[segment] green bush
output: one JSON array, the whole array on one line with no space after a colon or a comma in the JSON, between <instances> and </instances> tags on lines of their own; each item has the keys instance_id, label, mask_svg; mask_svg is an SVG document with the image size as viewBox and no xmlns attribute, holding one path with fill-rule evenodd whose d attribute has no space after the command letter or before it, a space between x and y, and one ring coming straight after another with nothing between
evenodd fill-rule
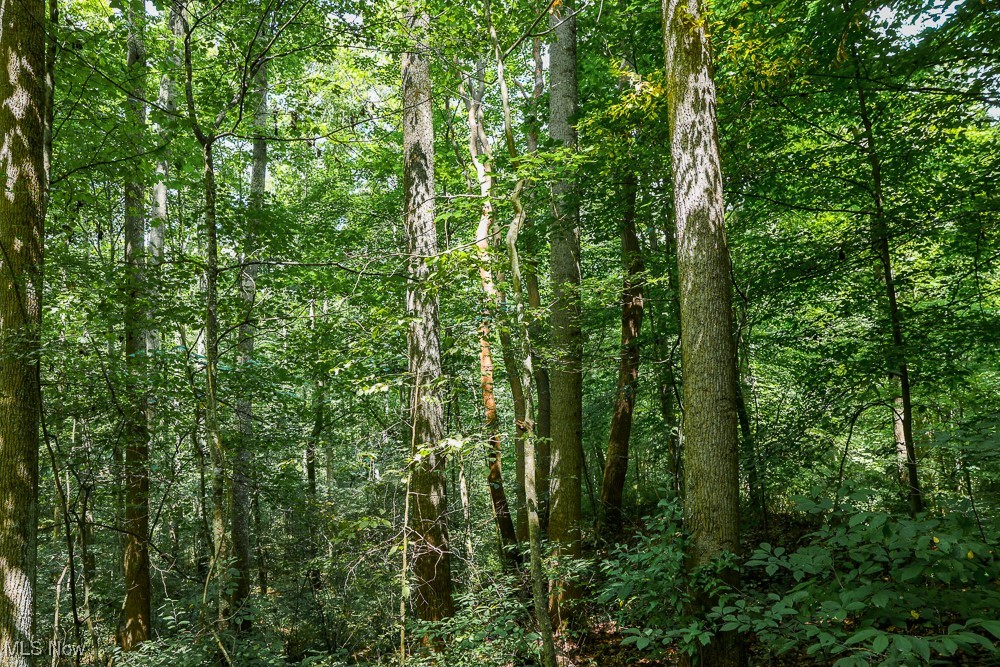
<instances>
[{"instance_id":1,"label":"green bush","mask_svg":"<svg viewBox=\"0 0 1000 667\"><path fill-rule=\"evenodd\" d=\"M466 591L456 596L456 612L454 616L441 622L429 624L412 622L409 631L411 637L428 637L441 648L440 652L414 656L406 662L411 666L460 667L504 667L523 664L538 664L540 639L534 628L534 621L529 609L529 599L518 597L526 588L526 583L512 576L505 576L493 580L480 589Z\"/></svg>"},{"instance_id":2,"label":"green bush","mask_svg":"<svg viewBox=\"0 0 1000 667\"><path fill-rule=\"evenodd\" d=\"M618 546L602 566L606 583L598 601L605 604L617 602L614 616L627 636L623 643L634 644L639 650L661 651L675 644L680 650L690 653L699 645L706 645L715 633L718 623L691 615L692 591L705 592L713 596L727 596L731 591L720 576L722 571L735 565L733 554L726 554L713 563L688 574L685 570L684 553L688 538L681 529L682 509L676 501L660 500L657 514L645 517L645 529L635 544Z\"/></svg>"},{"instance_id":3,"label":"green bush","mask_svg":"<svg viewBox=\"0 0 1000 667\"><path fill-rule=\"evenodd\" d=\"M911 664L916 655L926 664L933 656L948 657L963 651L997 654L992 637L1000 638L1000 589L1000 564L984 530L960 512L945 512L940 517L922 516L914 519L863 509L871 493L862 489L849 495L846 503L836 508L831 500L799 499L800 511L827 516L823 527L805 538L806 544L792 551L765 543L753 551L744 566L744 594L729 597L709 615L722 629L755 634L770 652L780 653L795 649L834 660L837 667L874 664L885 666Z\"/></svg>"}]
</instances>

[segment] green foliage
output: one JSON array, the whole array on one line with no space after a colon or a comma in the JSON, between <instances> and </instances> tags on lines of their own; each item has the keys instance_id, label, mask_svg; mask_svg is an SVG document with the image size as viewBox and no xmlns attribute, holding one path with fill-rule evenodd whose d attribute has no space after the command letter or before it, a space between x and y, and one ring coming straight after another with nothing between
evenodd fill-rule
<instances>
[{"instance_id":1,"label":"green foliage","mask_svg":"<svg viewBox=\"0 0 1000 667\"><path fill-rule=\"evenodd\" d=\"M481 589L469 589L455 598L458 608L453 618L434 624L412 623L409 629L413 637L427 637L430 644L442 647L438 652L421 655L419 651L407 665L437 667L504 667L514 661L518 663L538 664L540 652L540 637L534 630L529 610L531 601L521 595L522 582L519 577L500 576Z\"/></svg>"},{"instance_id":2,"label":"green foliage","mask_svg":"<svg viewBox=\"0 0 1000 667\"><path fill-rule=\"evenodd\" d=\"M1000 608L1000 561L994 551L996 525L984 537L973 519L955 508L946 508L940 516L924 516L914 519L866 509L872 492L857 490L838 509L830 499L799 499L799 511L826 517L822 527L805 538L803 546L793 549L762 543L745 562L743 594L729 596L710 616L722 625L720 629L755 634L768 649L779 654L793 649L834 659L839 667L867 664L894 665L912 664L913 655L928 663L932 656L947 658L960 652L1000 654L993 641L1000 638L1000 623L996 619L996 609Z\"/></svg>"},{"instance_id":3,"label":"green foliage","mask_svg":"<svg viewBox=\"0 0 1000 667\"><path fill-rule=\"evenodd\" d=\"M646 517L644 530L635 545L620 545L603 565L603 574L607 583L598 596L598 602L612 605L612 613L618 623L625 627L623 644L632 645L641 650L660 652L673 645L689 655L700 645L707 645L721 624L692 613L692 603L701 596L713 597L730 594L731 589L723 579L723 573L734 566L736 560L732 554L725 554L707 565L691 570L685 566L685 548L688 540L681 528L682 511L679 502L661 499L656 514Z\"/></svg>"}]
</instances>

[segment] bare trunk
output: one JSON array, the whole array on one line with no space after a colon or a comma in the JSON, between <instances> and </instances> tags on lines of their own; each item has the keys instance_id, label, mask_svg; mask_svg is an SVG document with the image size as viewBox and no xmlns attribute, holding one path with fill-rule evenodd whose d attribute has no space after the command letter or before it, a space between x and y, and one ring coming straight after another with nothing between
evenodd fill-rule
<instances>
[{"instance_id":1,"label":"bare trunk","mask_svg":"<svg viewBox=\"0 0 1000 667\"><path fill-rule=\"evenodd\" d=\"M265 203L267 167L267 144L263 136L266 125L268 93L266 64L257 73L257 107L253 118L255 135L252 146L249 221L239 272L239 298L245 315L238 331L237 345L240 368L247 372L253 365L256 330L254 311L256 301L258 266L256 262L258 230ZM251 556L250 515L246 510L250 503L250 473L255 434L251 393L248 387L236 401L236 414L239 437L236 441L232 488L232 502L236 511L232 512L231 527L234 553L238 573L232 601L233 610L239 619L237 626L242 633L251 630L252 621L243 608L249 600L251 585Z\"/></svg>"},{"instance_id":2,"label":"bare trunk","mask_svg":"<svg viewBox=\"0 0 1000 667\"><path fill-rule=\"evenodd\" d=\"M409 32L416 40L412 49L402 55L403 140L404 156L404 207L408 254L410 258L407 297L407 313L411 320L408 335L409 373L414 382L412 411L412 465L408 525L412 543L412 567L415 584L412 589L412 597L419 619L427 621L441 620L454 614L447 519L447 504L444 472L445 458L439 447L444 435L444 416L439 387L442 372L439 336L438 303L436 293L427 283L431 272L429 260L437 255L438 248L434 214L434 150L433 109L427 39L429 17L411 6L406 20Z\"/></svg>"},{"instance_id":3,"label":"bare trunk","mask_svg":"<svg viewBox=\"0 0 1000 667\"><path fill-rule=\"evenodd\" d=\"M516 531L506 495L502 473L502 454L500 429L494 387L494 365L490 336L496 306L502 305L503 297L493 280L491 249L496 235L493 206L492 151L482 124L482 98L485 91L484 70L481 64L477 69L478 80L469 79L466 103L470 135L469 149L483 201L475 239L479 263L479 271L484 299L484 311L479 323L480 347L480 369L486 431L488 439L488 485L505 563L511 567L516 566L518 559L517 544L527 536ZM515 419L518 431L516 447L523 452L523 427L524 399L519 377L512 376L509 362L511 343L509 333L500 330L501 345L515 403ZM518 486L523 489L523 467L518 468ZM523 501L518 508L518 522L520 526L523 513Z\"/></svg>"},{"instance_id":4,"label":"bare trunk","mask_svg":"<svg viewBox=\"0 0 1000 667\"><path fill-rule=\"evenodd\" d=\"M151 636L151 618L148 540L149 536L149 483L148 468L150 433L147 417L148 398L145 379L147 336L144 306L146 293L144 272L145 186L141 179L142 169L129 170L124 187L124 224L127 297L125 308L125 360L129 381L125 405L124 445L125 449L125 506L123 563L125 594L120 642L124 651L135 650ZM134 154L141 153L141 141L145 128L145 52L144 37L145 7L134 1L127 9L128 33L127 71L131 90L126 103L126 115Z\"/></svg>"},{"instance_id":5,"label":"bare trunk","mask_svg":"<svg viewBox=\"0 0 1000 667\"><path fill-rule=\"evenodd\" d=\"M690 569L705 565L724 552L737 552L739 531L739 483L737 422L735 389L737 380L730 277L730 259L726 238L714 84L711 66L711 51L698 0L664 0L663 9L668 98L677 239L684 388L685 529L692 535L686 559ZM745 663L742 646L735 632L717 634L707 646L697 646L695 656L686 656L687 663L728 667ZM714 600L696 591L695 612L700 614L710 608ZM736 582L734 572L727 577Z\"/></svg>"},{"instance_id":6,"label":"bare trunk","mask_svg":"<svg viewBox=\"0 0 1000 667\"><path fill-rule=\"evenodd\" d=\"M549 487L551 460L551 393L548 366L536 349L541 342L547 340L547 332L543 322L538 316L531 316L529 323L536 404L536 447L536 490L538 497L539 524L542 534L547 533L549 513ZM531 117L527 133L527 154L535 154L539 144L539 126L538 111L544 91L544 70L540 38L533 39L534 83L532 93ZM528 305L534 314L542 311L541 295L538 282L537 263L534 256L525 257L524 281Z\"/></svg>"},{"instance_id":7,"label":"bare trunk","mask_svg":"<svg viewBox=\"0 0 1000 667\"><path fill-rule=\"evenodd\" d=\"M636 230L636 208L637 186L635 173L627 173L621 184L624 208L621 232L623 265L625 273L621 298L622 307L621 322L621 351L618 383L610 431L601 492L601 504L604 516L601 532L607 537L613 537L622 530L622 497L628 467L629 445L640 361L638 340L643 318L643 275L645 270Z\"/></svg>"},{"instance_id":8,"label":"bare trunk","mask_svg":"<svg viewBox=\"0 0 1000 667\"><path fill-rule=\"evenodd\" d=\"M883 281L891 331L892 349L887 361L891 378L898 382L899 394L894 400L898 400L900 410L893 409L894 425L894 434L899 452L904 456L905 480L911 514L915 515L923 510L923 498L920 485L912 427L913 415L909 374L890 250L881 171L881 160L876 143L866 92L862 82L860 58L856 44L852 44L855 69L855 82L863 131L864 143L859 142L859 148L869 160L875 209L871 217L871 246L877 258L876 271Z\"/></svg>"},{"instance_id":9,"label":"bare trunk","mask_svg":"<svg viewBox=\"0 0 1000 667\"><path fill-rule=\"evenodd\" d=\"M525 223L526 214L520 198L525 182L521 177L509 198L515 212L504 240L510 267L515 308L514 333L517 343L509 347L512 358L508 365L508 372L517 376L519 385L524 388L523 455L523 473L525 501L525 513L530 562L529 568L534 611L542 644L542 667L556 667L556 657L551 619L548 613L546 582L542 566L541 540L542 534L538 510L536 458L535 453L534 409L531 382L533 368L530 326L517 246L518 237ZM503 59L499 41L492 19L489 0L485 4L487 21L497 63L497 71L502 101L506 144L514 168L518 166L519 158L514 141L512 117ZM535 62L540 66L540 59Z\"/></svg>"},{"instance_id":10,"label":"bare trunk","mask_svg":"<svg viewBox=\"0 0 1000 667\"><path fill-rule=\"evenodd\" d=\"M40 343L44 221L48 186L45 152L46 87L42 74L46 68L45 35L45 5L43 0L0 0L0 57L7 68L0 80L0 136L4 137L3 182L4 197L0 197L0 243L5 251L3 273L0 283L0 507L4 508L0 518L0 584L5 594L0 598L0 646L28 648L20 654L11 650L4 657L5 667L31 667L33 660L29 654L34 627L34 604L38 478L39 425L41 409L38 358Z\"/></svg>"},{"instance_id":11,"label":"bare trunk","mask_svg":"<svg viewBox=\"0 0 1000 667\"><path fill-rule=\"evenodd\" d=\"M553 293L552 320L552 341L555 355L551 369L551 447L550 510L548 531L558 566L565 566L565 559L577 558L581 552L582 397L582 363L580 235L579 210L574 183L568 179L553 184L553 218L550 229L550 268ZM550 134L556 145L572 150L576 148L576 129L570 124L577 111L577 47L575 5L563 4L554 9L550 19L555 36L550 53ZM563 603L579 596L579 588L568 580L558 579L551 583L550 612L556 627L564 627L568 622Z\"/></svg>"}]
</instances>

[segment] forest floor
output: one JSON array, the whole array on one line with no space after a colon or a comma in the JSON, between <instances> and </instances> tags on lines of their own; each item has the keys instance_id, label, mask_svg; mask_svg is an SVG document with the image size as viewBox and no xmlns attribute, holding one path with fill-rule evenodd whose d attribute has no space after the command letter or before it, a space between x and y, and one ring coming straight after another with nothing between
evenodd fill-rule
<instances>
[{"instance_id":1,"label":"forest floor","mask_svg":"<svg viewBox=\"0 0 1000 667\"><path fill-rule=\"evenodd\" d=\"M622 645L623 635L619 626L610 620L591 624L586 633L574 641L562 642L561 650L570 657L573 667L628 667L632 666L653 667L665 667L678 664L679 656L675 655L675 651L671 648L666 656L658 659L651 657L648 652L639 651L632 645Z\"/></svg>"}]
</instances>

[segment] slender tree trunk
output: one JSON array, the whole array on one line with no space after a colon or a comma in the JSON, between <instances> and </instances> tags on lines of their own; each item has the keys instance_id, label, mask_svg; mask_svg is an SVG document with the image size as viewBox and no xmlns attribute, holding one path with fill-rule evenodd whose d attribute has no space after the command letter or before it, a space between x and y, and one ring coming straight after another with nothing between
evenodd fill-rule
<instances>
[{"instance_id":1,"label":"slender tree trunk","mask_svg":"<svg viewBox=\"0 0 1000 667\"><path fill-rule=\"evenodd\" d=\"M483 397L486 433L488 438L487 466L489 471L487 480L505 562L510 567L516 567L518 560L517 542L527 536L523 533L518 535L512 518L503 482L501 438L494 386L494 364L490 337L495 308L503 300L493 280L491 248L496 245L494 240L496 235L493 206L492 152L482 124L482 98L485 91L484 69L482 65L477 67L478 80L469 79L467 100L468 124L470 133L469 148L483 202L475 237L484 302L484 310L479 322L481 388ZM509 333L501 331L501 344L515 401L515 421L522 422L517 425L519 449L523 452L523 436L524 400L519 375L512 374L513 366L508 361L512 345ZM518 508L518 523L524 513L526 530L526 518L522 502ZM519 486L523 486L523 467L519 467Z\"/></svg>"},{"instance_id":2,"label":"slender tree trunk","mask_svg":"<svg viewBox=\"0 0 1000 667\"><path fill-rule=\"evenodd\" d=\"M534 413L531 379L534 372L533 367L531 336L517 245L517 240L526 217L520 197L525 182L521 178L515 187L511 200L515 212L505 239L505 243L510 263L515 306L515 329L518 343L515 348L519 356L515 367L525 389L525 401L524 444L526 513L529 549L529 572L535 616L542 642L542 667L556 667L557 662L552 623L548 608L548 593L542 565L542 534L538 509L536 458L534 423L530 416ZM512 137L511 118L504 74L501 66L500 72L501 90L505 103L505 126L508 137ZM509 145L512 159L518 161L512 141ZM494 46L499 45L494 34Z\"/></svg>"},{"instance_id":3,"label":"slender tree trunk","mask_svg":"<svg viewBox=\"0 0 1000 667\"><path fill-rule=\"evenodd\" d=\"M415 584L412 595L419 619L433 622L454 614L447 520L447 504L444 471L445 459L439 448L444 436L444 418L439 386L442 373L439 336L438 303L435 290L427 284L431 273L429 259L437 256L438 248L434 214L434 150L433 109L427 39L429 17L411 5L406 21L409 33L416 39L412 49L402 55L402 76L405 222L408 254L410 258L407 297L407 313L411 321L408 334L409 373L414 382L412 414L412 440L414 444L410 498L410 514L407 528L412 538L412 567Z\"/></svg>"},{"instance_id":4,"label":"slender tree trunk","mask_svg":"<svg viewBox=\"0 0 1000 667\"><path fill-rule=\"evenodd\" d=\"M711 51L698 0L665 0L663 4L667 85L671 103L669 111L680 290L684 400L685 527L692 537L686 560L691 568L701 567L723 552L737 552L739 529L739 483L737 421L735 388L737 379L730 278L730 259L726 238L714 84L711 66ZM745 659L738 636L733 632L717 634L707 646L700 646L688 663L721 667L742 665ZM699 594L695 611L706 611L713 601Z\"/></svg>"},{"instance_id":5,"label":"slender tree trunk","mask_svg":"<svg viewBox=\"0 0 1000 667\"><path fill-rule=\"evenodd\" d=\"M148 260L153 267L157 267L162 263L163 259L168 219L168 179L170 171L169 158L169 149L164 149L156 161L156 176L153 188L151 221L148 240ZM157 104L170 119L177 111L177 88L175 78L181 69L181 58L179 44L184 37L183 8L179 0L175 0L171 5L168 26L173 39L168 43L166 61L169 71L163 74L160 80ZM149 350L154 351L159 349L159 339L155 329L151 329L149 340ZM160 140L169 143L171 133L163 127L159 129Z\"/></svg>"},{"instance_id":6,"label":"slender tree trunk","mask_svg":"<svg viewBox=\"0 0 1000 667\"><path fill-rule=\"evenodd\" d=\"M218 303L218 278L219 272L218 253L217 202L217 189L214 164L214 139L210 138L202 144L204 165L203 176L205 207L203 226L203 234L206 252L205 275L205 341L206 345L204 410L205 432L211 461L212 531L212 557L210 568L217 582L219 593L219 623L221 628L227 624L230 613L226 600L225 591L228 585L228 561L230 554L229 533L227 529L228 509L227 505L226 452L222 436L217 394L218 389L219 339Z\"/></svg>"},{"instance_id":7,"label":"slender tree trunk","mask_svg":"<svg viewBox=\"0 0 1000 667\"><path fill-rule=\"evenodd\" d=\"M657 359L657 395L662 419L667 432L668 474L670 478L669 494L678 498L683 497L683 484L680 430L678 416L680 409L680 393L677 386L678 379L675 369L675 347L671 341L680 335L677 273L676 268L676 227L671 219L665 229L666 245L664 250L667 267L666 275L667 281L665 288L667 292L662 300L665 305L660 313L655 307L657 300L653 298L648 308L653 340L653 346ZM647 229L651 254L657 255L661 252L655 225L650 225Z\"/></svg>"},{"instance_id":8,"label":"slender tree trunk","mask_svg":"<svg viewBox=\"0 0 1000 667\"><path fill-rule=\"evenodd\" d=\"M33 659L12 649L19 644L29 653L34 629L34 604L38 478L39 425L41 410L38 357L40 344L44 220L48 193L48 182L45 149L46 99L45 3L41 0L0 0L0 57L5 64L5 73L0 79L0 135L3 139L2 180L4 196L0 198L0 245L4 258L0 280L0 508L0 563L0 584L4 593L0 598L0 646L6 651L2 661L5 667L31 667Z\"/></svg>"},{"instance_id":9,"label":"slender tree trunk","mask_svg":"<svg viewBox=\"0 0 1000 667\"><path fill-rule=\"evenodd\" d=\"M145 236L145 185L142 181L142 169L129 169L124 188L124 224L127 295L125 307L125 364L128 371L129 385L125 403L125 503L123 563L125 594L120 642L124 651L135 650L151 636L151 616L148 540L149 536L149 483L148 468L150 433L147 410L149 404L145 377L147 337L145 310L146 293L144 272ZM126 102L126 116L134 153L141 154L141 142L145 127L145 49L144 40L145 6L137 0L133 0L127 8L128 36L127 70L131 91Z\"/></svg>"},{"instance_id":10,"label":"slender tree trunk","mask_svg":"<svg viewBox=\"0 0 1000 667\"><path fill-rule=\"evenodd\" d=\"M253 365L256 328L254 313L256 299L258 266L256 262L257 238L265 203L267 167L267 144L263 136L266 126L268 95L266 64L257 73L257 105L253 120L255 134L252 146L250 201L247 232L239 272L239 299L245 315L236 335L240 367L246 374ZM252 622L249 615L241 612L249 600L251 585L251 558L250 513L246 511L250 503L250 473L255 433L253 419L253 405L249 386L242 392L236 403L237 426L239 437L236 441L232 488L233 508L231 526L234 552L238 573L232 601L234 613L240 617L238 627L241 632L249 632Z\"/></svg>"},{"instance_id":11,"label":"slender tree trunk","mask_svg":"<svg viewBox=\"0 0 1000 667\"><path fill-rule=\"evenodd\" d=\"M536 315L529 318L531 348L536 404L535 434L536 468L536 490L538 498L539 523L542 534L547 533L549 512L549 485L551 461L551 393L548 366L537 348L541 342L547 340L547 331L541 318ZM544 68L542 56L541 39L536 37L533 41L534 82L532 92L531 114L527 134L527 152L530 156L537 151L539 143L539 126L538 111L544 91ZM538 278L536 257L525 257L524 281L527 293L528 305L534 314L542 311L541 295Z\"/></svg>"},{"instance_id":12,"label":"slender tree trunk","mask_svg":"<svg viewBox=\"0 0 1000 667\"><path fill-rule=\"evenodd\" d=\"M307 486L307 498L309 507L307 556L308 561L307 576L321 619L323 615L321 602L317 595L323 588L321 572L316 563L319 553L319 543L317 522L313 518L317 512L319 505L317 466L317 456L322 444L323 435L327 427L326 406L326 379L321 362L317 356L315 362L312 399L313 425L307 444L305 455ZM310 324L315 345L318 349L317 317L315 299L310 304ZM325 621L323 625L325 634Z\"/></svg>"},{"instance_id":13,"label":"slender tree trunk","mask_svg":"<svg viewBox=\"0 0 1000 667\"><path fill-rule=\"evenodd\" d=\"M567 178L553 185L553 218L550 230L550 268L553 293L552 320L552 339L555 357L551 369L551 459L549 535L558 565L565 565L564 559L578 557L581 552L582 398L582 364L580 232L579 211L574 183ZM570 123L577 110L577 48L575 6L569 3L556 6L550 18L555 36L550 52L550 134L555 144L573 150L576 145L576 130ZM568 622L562 603L579 596L579 589L572 582L557 578L551 585L550 612L557 627L564 627Z\"/></svg>"},{"instance_id":14,"label":"slender tree trunk","mask_svg":"<svg viewBox=\"0 0 1000 667\"><path fill-rule=\"evenodd\" d=\"M860 58L856 44L851 44L855 68L855 82L863 131L864 143L859 142L859 148L869 160L875 209L871 217L871 244L878 261L876 271L884 283L887 310L890 320L892 343L891 352L887 360L890 371L890 379L898 383L899 395L893 399L899 406L893 408L894 433L898 453L903 456L907 493L911 514L915 515L923 510L923 499L919 478L912 428L913 414L909 373L890 250L881 169L881 159L876 142L866 92L862 82Z\"/></svg>"},{"instance_id":15,"label":"slender tree trunk","mask_svg":"<svg viewBox=\"0 0 1000 667\"><path fill-rule=\"evenodd\" d=\"M608 538L620 533L622 526L622 497L628 466L629 446L639 369L639 337L643 316L643 275L645 270L636 229L637 178L632 172L626 174L621 185L624 206L621 233L624 276L621 300L622 305L621 326L621 351L618 383L613 412L601 491L601 504L604 516L601 532Z\"/></svg>"}]
</instances>

